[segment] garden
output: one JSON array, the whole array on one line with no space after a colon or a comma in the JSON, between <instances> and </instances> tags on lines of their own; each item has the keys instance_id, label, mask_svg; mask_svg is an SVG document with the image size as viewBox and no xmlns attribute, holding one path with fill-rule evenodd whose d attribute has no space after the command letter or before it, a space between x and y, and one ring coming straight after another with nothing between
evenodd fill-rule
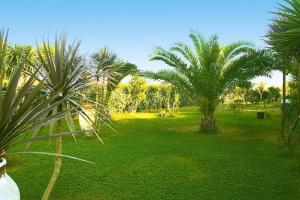
<instances>
[{"instance_id":1,"label":"garden","mask_svg":"<svg viewBox=\"0 0 300 200\"><path fill-rule=\"evenodd\" d=\"M189 43L176 41L168 47L162 46L155 47L149 58L150 62L164 64L165 68L160 70L146 70L134 63L124 59L111 48L103 47L86 55L81 52L82 43L78 40L70 42L66 34L61 34L38 41L36 46L10 43L10 30L3 29L0 34L0 200L71 199L97 200L102 199L147 199L260 200L298 200L300 196L300 60L300 0L283 0L274 11L263 40L266 47L258 48L252 41L240 40L224 44L217 35L205 35L192 30L187 37ZM258 77L270 77L275 70L280 73L280 85L269 85L262 81L257 81Z\"/></svg>"}]
</instances>

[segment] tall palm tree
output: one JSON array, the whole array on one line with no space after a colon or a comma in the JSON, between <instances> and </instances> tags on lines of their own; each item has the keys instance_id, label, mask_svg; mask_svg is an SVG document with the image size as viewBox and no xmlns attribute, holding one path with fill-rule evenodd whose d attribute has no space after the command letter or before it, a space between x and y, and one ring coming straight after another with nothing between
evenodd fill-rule
<instances>
[{"instance_id":1,"label":"tall palm tree","mask_svg":"<svg viewBox=\"0 0 300 200\"><path fill-rule=\"evenodd\" d=\"M87 80L84 80L84 75L87 69L83 58L79 54L79 49L80 43L78 42L71 45L67 45L66 37L64 35L59 38L56 37L54 47L49 43L43 42L42 47L38 47L37 51L41 68L40 76L44 78L44 83L48 94L56 93L60 91L60 95L51 102L57 104L56 109L53 109L50 115L63 112L67 113L65 119L67 122L70 133L76 133L73 120L71 115L75 113L80 113L87 121L91 122L90 118L81 107L80 103L82 98L86 98L79 92L88 86ZM54 170L51 178L42 198L43 200L48 199L60 172L62 161L62 137L56 137L56 157ZM58 132L62 131L62 118L55 124L51 124L50 131L52 131L55 125ZM96 131L94 131L97 137L101 140ZM58 105L57 102L61 102Z\"/></svg>"},{"instance_id":2,"label":"tall palm tree","mask_svg":"<svg viewBox=\"0 0 300 200\"><path fill-rule=\"evenodd\" d=\"M96 102L103 104L105 106L107 106L109 100L112 93L116 88L117 86L123 79L129 75L134 75L137 71L136 65L120 60L115 53L108 48L104 46L100 51L96 52L91 56L94 68L95 68L95 75L97 84L99 87L97 91L96 98ZM97 116L95 117L96 121L99 121ZM101 89L101 91L98 90ZM101 100L100 98L101 95Z\"/></svg>"},{"instance_id":3,"label":"tall palm tree","mask_svg":"<svg viewBox=\"0 0 300 200\"><path fill-rule=\"evenodd\" d=\"M172 84L182 90L189 91L190 95L194 97L199 103L202 115L200 129L204 131L216 131L217 129L215 114L214 114L217 107L227 94L229 93L242 81L248 80L258 75L266 75L269 70L266 66L270 65L265 58L264 51L256 51L252 43L245 41L239 41L225 46L221 46L218 41L218 37L214 35L209 40L205 40L199 33L191 33L189 36L193 42L195 50L180 42L176 43L170 50L166 50L160 47L156 49L154 54L149 59L153 61L162 61L174 69L170 70L164 70L157 72L144 72L143 74L148 77L153 79L162 80Z\"/></svg>"},{"instance_id":4,"label":"tall palm tree","mask_svg":"<svg viewBox=\"0 0 300 200\"><path fill-rule=\"evenodd\" d=\"M270 30L266 37L269 44L275 51L280 53L288 57L292 57L296 60L297 64L297 76L298 104L297 113L289 131L289 139L288 144L292 145L291 144L291 136L296 128L299 121L300 109L300 49L300 0L284 0L287 5L279 4L279 10L273 13L277 16L276 17L269 26Z\"/></svg>"}]
</instances>

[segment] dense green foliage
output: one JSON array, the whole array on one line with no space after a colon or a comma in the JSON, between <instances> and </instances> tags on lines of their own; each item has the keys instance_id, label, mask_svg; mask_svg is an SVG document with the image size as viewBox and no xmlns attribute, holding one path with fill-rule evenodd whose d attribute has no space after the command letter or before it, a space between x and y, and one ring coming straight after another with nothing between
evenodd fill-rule
<instances>
[{"instance_id":1,"label":"dense green foliage","mask_svg":"<svg viewBox=\"0 0 300 200\"><path fill-rule=\"evenodd\" d=\"M180 107L193 106L197 106L197 102L193 99L189 98L189 94L182 91L178 91L175 87L169 84L142 84L140 85L133 82L134 86L129 83L123 83L118 85L111 95L108 104L108 108L111 114L115 113L132 112L131 107L132 97L131 92L131 88L135 88L142 87L137 91L142 91L141 96L143 100L138 104L137 109L138 112L159 112L163 111L167 113L173 113ZM238 86L224 98L223 104L233 106L233 107L238 106L250 104L256 104L261 102L270 103L276 103L280 102L281 98L281 88L272 86L268 87L265 87L262 95L262 99L260 99L260 95L258 91L255 87L251 82L247 82L241 84ZM92 99L96 99L96 95L95 91L98 89L96 85L91 85L88 90L85 90L85 94ZM144 91L145 87L147 89Z\"/></svg>"},{"instance_id":2,"label":"dense green foliage","mask_svg":"<svg viewBox=\"0 0 300 200\"><path fill-rule=\"evenodd\" d=\"M131 112L136 112L139 105L144 99L145 101L146 95L147 84L146 80L140 77L136 76L134 76L129 83L127 89L128 89L128 93L130 96L129 108Z\"/></svg>"},{"instance_id":3,"label":"dense green foliage","mask_svg":"<svg viewBox=\"0 0 300 200\"><path fill-rule=\"evenodd\" d=\"M155 110L156 111L162 109L166 110L168 112L174 112L177 107L178 109L179 105L180 96L176 89L170 85L166 85L160 84L162 85L149 85L146 92L146 98L139 107L139 110L146 111L151 111Z\"/></svg>"},{"instance_id":4,"label":"dense green foliage","mask_svg":"<svg viewBox=\"0 0 300 200\"><path fill-rule=\"evenodd\" d=\"M53 193L52 200L73 199L84 199L88 200L101 199L105 200L120 199L163 199L226 200L232 199L241 200L258 200L262 199L283 200L298 200L300 196L299 164L297 160L286 156L284 149L277 142L280 114L280 110L277 106L271 113L272 118L267 120L258 120L255 113L243 111L236 113L222 110L216 113L219 120L219 126L221 134L207 135L198 133L199 113L197 108L181 110L180 116L167 118L158 118L156 114L143 113L131 114L122 114L115 117L116 122L112 125L120 132L116 134L105 128L103 138L106 145L101 145L91 137L79 137L77 146L71 137L64 139L65 153L88 159L97 163L97 165L91 165L71 160L63 164L61 176ZM39 199L50 175L53 162L52 157L35 156L21 157L13 154L9 159L9 172L19 185L23 200ZM43 149L51 151L54 143L43 142L32 145L33 150Z\"/></svg>"},{"instance_id":5,"label":"dense green foliage","mask_svg":"<svg viewBox=\"0 0 300 200\"><path fill-rule=\"evenodd\" d=\"M175 89L175 88L170 85L163 84L157 85L159 84L150 84L144 85L143 83L142 87L146 90L138 90L143 92L141 95L142 99L139 103L136 111L142 112L143 111L164 111L169 113L173 113L177 109L179 108L180 100L181 97ZM133 102L132 97L137 98L131 95L135 93L130 91L134 87L130 84L120 84L117 88L112 94L111 98L109 102L109 107L111 111L117 113L128 112L132 112L131 106L131 102Z\"/></svg>"}]
</instances>

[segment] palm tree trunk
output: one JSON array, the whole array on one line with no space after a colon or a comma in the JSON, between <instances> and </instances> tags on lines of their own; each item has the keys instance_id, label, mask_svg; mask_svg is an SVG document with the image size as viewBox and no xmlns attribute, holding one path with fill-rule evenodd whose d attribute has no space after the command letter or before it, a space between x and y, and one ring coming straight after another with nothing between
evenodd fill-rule
<instances>
[{"instance_id":1,"label":"palm tree trunk","mask_svg":"<svg viewBox=\"0 0 300 200\"><path fill-rule=\"evenodd\" d=\"M283 142L286 143L285 134L285 129L286 113L286 73L284 68L282 72L283 73L283 77L282 94L282 112L281 129L281 137Z\"/></svg>"},{"instance_id":2,"label":"palm tree trunk","mask_svg":"<svg viewBox=\"0 0 300 200\"><path fill-rule=\"evenodd\" d=\"M108 91L107 87L106 85L106 90L104 102L103 107L104 105L105 109L103 109L103 113L105 116L105 118L103 120L107 121L108 119L108 121L112 119L111 113L109 109L109 103L112 92L113 91Z\"/></svg>"},{"instance_id":3,"label":"palm tree trunk","mask_svg":"<svg viewBox=\"0 0 300 200\"><path fill-rule=\"evenodd\" d=\"M293 134L297 127L299 123L300 107L300 58L298 58L297 61L298 66L297 67L298 72L297 77L297 108L297 114L295 119L293 123L290 127L288 134L288 145L291 149L292 154L293 152L293 144L292 142Z\"/></svg>"},{"instance_id":4,"label":"palm tree trunk","mask_svg":"<svg viewBox=\"0 0 300 200\"><path fill-rule=\"evenodd\" d=\"M216 132L218 130L215 117L214 114L214 112L206 112L208 113L204 113L202 116L200 127L200 130L203 131Z\"/></svg>"},{"instance_id":5,"label":"palm tree trunk","mask_svg":"<svg viewBox=\"0 0 300 200\"><path fill-rule=\"evenodd\" d=\"M97 130L98 130L101 120L101 117L103 117L98 115L100 114L96 111L100 111L101 113L105 112L103 110L103 86L101 82L99 86L98 80L97 82L96 97L95 101L96 103L95 108L96 106L96 109L94 117L94 129Z\"/></svg>"},{"instance_id":6,"label":"palm tree trunk","mask_svg":"<svg viewBox=\"0 0 300 200\"><path fill-rule=\"evenodd\" d=\"M62 153L62 139L63 138L59 137L57 138L56 139L56 154L54 169L50 180L47 187L44 192L42 197L41 200L48 200L51 193L57 180L60 173L62 162L62 157L60 156ZM62 131L62 121L60 118L57 123L57 131L58 133ZM57 109L57 113L62 112L62 105L59 105Z\"/></svg>"},{"instance_id":7,"label":"palm tree trunk","mask_svg":"<svg viewBox=\"0 0 300 200\"><path fill-rule=\"evenodd\" d=\"M296 129L299 122L299 117L297 117L294 121L292 125L290 127L288 137L288 145L291 146L292 146L292 138L293 134Z\"/></svg>"}]
</instances>

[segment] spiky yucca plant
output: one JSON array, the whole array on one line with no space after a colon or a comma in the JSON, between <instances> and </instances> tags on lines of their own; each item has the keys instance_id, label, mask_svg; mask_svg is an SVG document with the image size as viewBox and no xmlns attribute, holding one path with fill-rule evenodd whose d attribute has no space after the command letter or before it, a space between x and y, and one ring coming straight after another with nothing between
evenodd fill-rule
<instances>
[{"instance_id":1,"label":"spiky yucca plant","mask_svg":"<svg viewBox=\"0 0 300 200\"><path fill-rule=\"evenodd\" d=\"M3 78L6 72L4 68L4 65L7 53L7 34L3 30L0 34L0 87L0 157L5 156L5 154L9 148L24 141L31 141L26 137L30 134L29 130L52 121L56 118L62 117L64 113L58 113L51 116L45 116L49 112L63 100L53 103L53 100L57 98L59 92L50 94L47 99L43 99L39 98L43 84L42 82L37 83L38 77L38 69L33 73L30 78L21 85L20 82L25 64L27 60L28 52L24 52L14 66L8 66L14 69L11 73L7 87L3 89Z\"/></svg>"},{"instance_id":2,"label":"spiky yucca plant","mask_svg":"<svg viewBox=\"0 0 300 200\"><path fill-rule=\"evenodd\" d=\"M86 97L79 92L88 86L87 80L84 80L86 70L87 70L84 59L79 54L79 49L80 43L76 42L68 46L66 38L64 35L59 38L57 36L53 47L50 43L43 42L42 47L37 50L38 55L41 66L41 71L40 75L44 78L44 83L48 94L60 92L60 95L51 102L57 104L56 109L53 109L50 115L57 113L64 112L68 113L65 118L67 122L70 133L75 133L75 126L71 115L75 113L80 114L90 123L93 123L88 114L82 108L80 102ZM62 161L62 137L56 137L56 157L54 171L47 187L43 195L42 199L48 199L60 172ZM50 129L51 132L56 125L56 131L58 132L62 131L62 118L56 124L52 123ZM101 140L95 129L94 134Z\"/></svg>"},{"instance_id":3,"label":"spiky yucca plant","mask_svg":"<svg viewBox=\"0 0 300 200\"><path fill-rule=\"evenodd\" d=\"M219 45L218 36L212 36L209 40L205 40L200 34L194 33L190 33L190 37L194 45L195 49L193 50L183 43L178 42L169 50L158 47L150 58L153 61L162 61L174 69L172 70L164 70L157 72L144 72L143 74L148 77L153 79L162 80L172 84L178 88L189 92L199 103L202 115L200 129L204 131L216 131L217 127L214 113L219 103L223 101L224 97L229 93L242 81L248 80L258 75L266 75L269 69L265 68L270 65L264 57L264 52L255 50L252 43L244 41L240 41L224 46Z\"/></svg>"}]
</instances>

